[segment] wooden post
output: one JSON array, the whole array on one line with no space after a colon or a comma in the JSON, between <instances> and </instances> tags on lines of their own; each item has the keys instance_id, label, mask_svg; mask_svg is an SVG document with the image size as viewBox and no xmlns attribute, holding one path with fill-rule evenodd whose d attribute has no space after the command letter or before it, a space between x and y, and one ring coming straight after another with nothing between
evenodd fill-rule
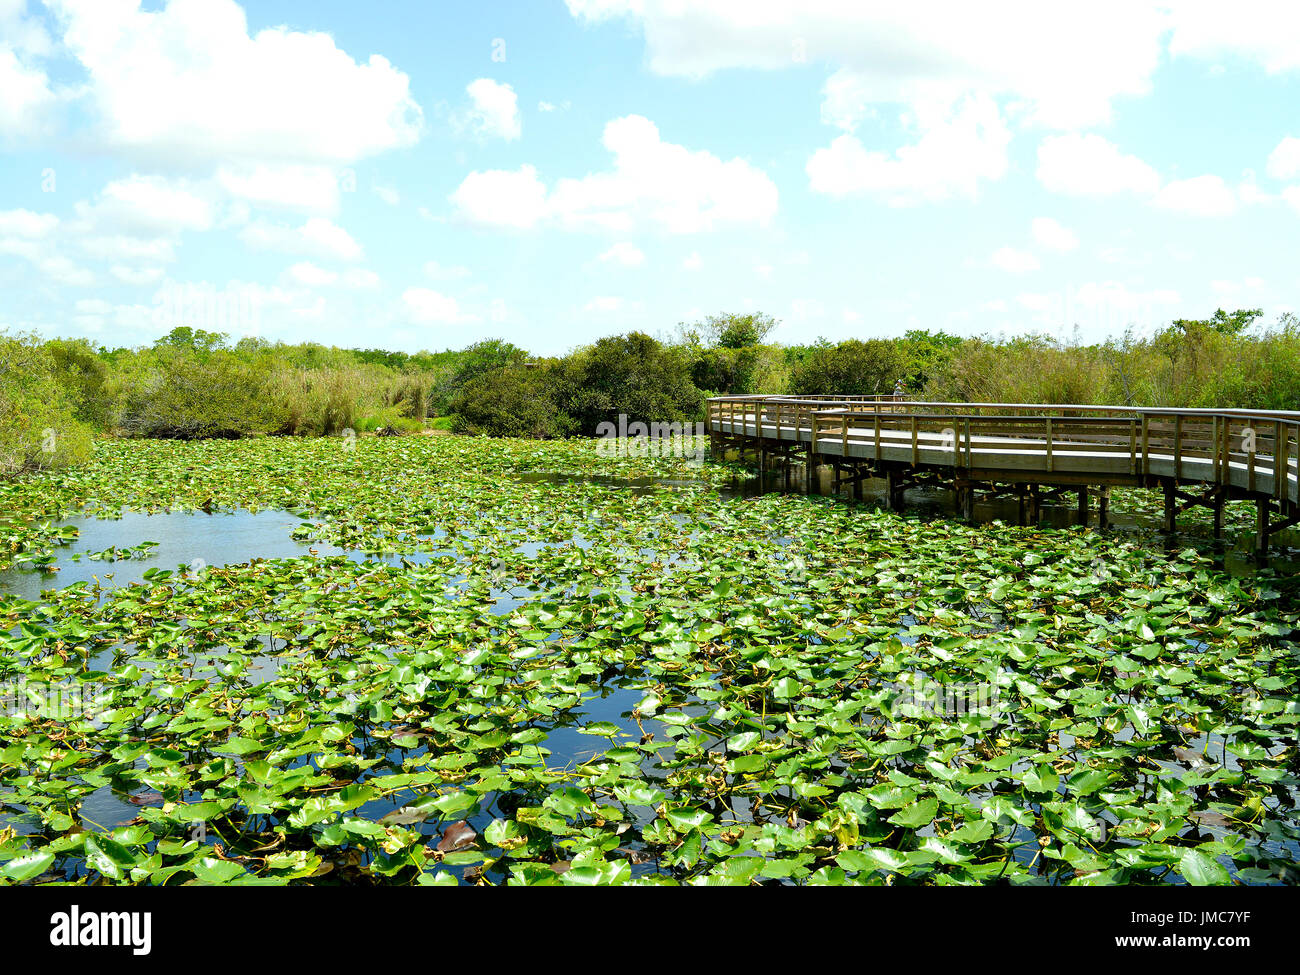
<instances>
[{"instance_id":1,"label":"wooden post","mask_svg":"<svg viewBox=\"0 0 1300 975\"><path fill-rule=\"evenodd\" d=\"M1108 511L1111 489L1109 485L1103 485L1099 488L1098 501L1098 527L1102 530L1106 530L1109 526Z\"/></svg>"},{"instance_id":2,"label":"wooden post","mask_svg":"<svg viewBox=\"0 0 1300 975\"><path fill-rule=\"evenodd\" d=\"M758 450L758 462L759 494L765 493L766 489L766 477L768 470L768 453L761 440Z\"/></svg>"},{"instance_id":3,"label":"wooden post","mask_svg":"<svg viewBox=\"0 0 1300 975\"><path fill-rule=\"evenodd\" d=\"M972 482L967 482L963 485L958 485L958 501L962 518L969 523L974 520L975 490Z\"/></svg>"},{"instance_id":4,"label":"wooden post","mask_svg":"<svg viewBox=\"0 0 1300 975\"><path fill-rule=\"evenodd\" d=\"M1267 559L1268 543L1269 500L1260 496L1257 500L1257 528L1255 538L1255 556L1257 560L1263 561Z\"/></svg>"},{"instance_id":5,"label":"wooden post","mask_svg":"<svg viewBox=\"0 0 1300 975\"><path fill-rule=\"evenodd\" d=\"M1224 490L1221 488L1215 491L1212 499L1213 521L1213 536L1216 540L1222 538L1223 530Z\"/></svg>"},{"instance_id":6,"label":"wooden post","mask_svg":"<svg viewBox=\"0 0 1300 975\"><path fill-rule=\"evenodd\" d=\"M863 465L856 465L852 470L853 479L852 488L852 495L854 500L859 502L863 500L863 482L865 475L865 471Z\"/></svg>"},{"instance_id":7,"label":"wooden post","mask_svg":"<svg viewBox=\"0 0 1300 975\"><path fill-rule=\"evenodd\" d=\"M885 470L886 488L886 506L889 511L902 511L902 491L899 483L900 479L899 474L892 465Z\"/></svg>"},{"instance_id":8,"label":"wooden post","mask_svg":"<svg viewBox=\"0 0 1300 975\"><path fill-rule=\"evenodd\" d=\"M1017 484L1016 487L1018 507L1017 514L1017 521L1020 526L1024 526L1027 524L1028 506L1028 490L1026 484Z\"/></svg>"},{"instance_id":9,"label":"wooden post","mask_svg":"<svg viewBox=\"0 0 1300 975\"><path fill-rule=\"evenodd\" d=\"M1172 479L1165 479L1162 483L1164 494L1164 531L1170 533L1176 532L1176 485Z\"/></svg>"},{"instance_id":10,"label":"wooden post","mask_svg":"<svg viewBox=\"0 0 1300 975\"><path fill-rule=\"evenodd\" d=\"M1079 524L1086 527L1089 521L1089 502L1088 487L1085 485L1081 485L1078 491L1078 508Z\"/></svg>"}]
</instances>

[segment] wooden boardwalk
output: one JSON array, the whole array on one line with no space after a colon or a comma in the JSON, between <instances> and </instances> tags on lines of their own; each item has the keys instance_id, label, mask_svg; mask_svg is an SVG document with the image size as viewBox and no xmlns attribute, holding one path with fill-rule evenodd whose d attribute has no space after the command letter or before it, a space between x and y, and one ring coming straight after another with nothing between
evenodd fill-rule
<instances>
[{"instance_id":1,"label":"wooden boardwalk","mask_svg":"<svg viewBox=\"0 0 1300 975\"><path fill-rule=\"evenodd\" d=\"M794 464L802 464L808 492L816 491L818 467L831 467L836 491L848 484L860 499L865 478L884 478L888 505L901 508L903 491L913 483L943 483L955 488L961 512L971 517L977 496L1013 495L1019 498L1022 520L1035 522L1043 499L1077 491L1081 522L1088 522L1090 488L1097 491L1099 523L1105 528L1112 486L1152 487L1164 491L1166 529L1173 531L1179 513L1194 505L1213 510L1216 537L1221 531L1223 502L1244 498L1257 502L1256 552L1266 554L1269 536L1300 521L1300 412L1149 408L1070 405L919 402L887 396L716 396L708 401L708 431L715 454L730 447L755 454L761 472L780 469L789 488Z\"/></svg>"}]
</instances>

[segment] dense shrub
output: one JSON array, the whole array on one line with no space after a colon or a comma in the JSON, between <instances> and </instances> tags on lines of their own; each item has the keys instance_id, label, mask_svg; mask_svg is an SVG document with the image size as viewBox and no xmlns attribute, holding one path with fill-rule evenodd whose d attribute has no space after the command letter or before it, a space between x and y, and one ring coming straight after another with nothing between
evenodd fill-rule
<instances>
[{"instance_id":1,"label":"dense shrub","mask_svg":"<svg viewBox=\"0 0 1300 975\"><path fill-rule=\"evenodd\" d=\"M702 412L702 394L691 378L691 362L681 347L664 344L643 333L633 332L625 335L604 338L571 356L564 369L560 403L565 412L575 420L580 433L592 436L603 421L617 423L620 415L626 415L628 422L684 422L696 419Z\"/></svg>"},{"instance_id":2,"label":"dense shrub","mask_svg":"<svg viewBox=\"0 0 1300 975\"><path fill-rule=\"evenodd\" d=\"M198 354L161 346L140 362L123 387L117 427L127 435L187 439L210 437L232 437L271 432L281 426L281 413L270 393L268 373L227 350L217 349Z\"/></svg>"},{"instance_id":3,"label":"dense shrub","mask_svg":"<svg viewBox=\"0 0 1300 975\"><path fill-rule=\"evenodd\" d=\"M91 443L89 426L77 416L78 403L68 387L60 383L60 368L54 356L35 336L10 336L0 333L0 476L11 476L22 471L80 463L90 455Z\"/></svg>"},{"instance_id":4,"label":"dense shrub","mask_svg":"<svg viewBox=\"0 0 1300 975\"><path fill-rule=\"evenodd\" d=\"M511 365L494 369L465 383L450 404L454 418L454 430L459 433L520 437L551 438L570 436L578 426L562 407L565 366L554 359L528 365Z\"/></svg>"},{"instance_id":5,"label":"dense shrub","mask_svg":"<svg viewBox=\"0 0 1300 975\"><path fill-rule=\"evenodd\" d=\"M897 342L883 339L860 340L848 339L835 344L823 341L804 350L793 369L790 391L797 394L884 394L892 392L896 383L904 378L906 360Z\"/></svg>"}]
</instances>

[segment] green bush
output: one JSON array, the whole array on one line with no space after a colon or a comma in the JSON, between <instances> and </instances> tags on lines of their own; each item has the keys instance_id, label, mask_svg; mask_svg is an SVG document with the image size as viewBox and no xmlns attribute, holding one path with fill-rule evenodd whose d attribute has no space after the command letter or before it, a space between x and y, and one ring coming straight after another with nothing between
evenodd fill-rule
<instances>
[{"instance_id":1,"label":"green bush","mask_svg":"<svg viewBox=\"0 0 1300 975\"><path fill-rule=\"evenodd\" d=\"M456 433L519 437L552 438L569 436L575 432L576 424L562 407L563 365L551 359L531 366L512 365L492 370L466 383L451 402Z\"/></svg>"},{"instance_id":2,"label":"green bush","mask_svg":"<svg viewBox=\"0 0 1300 975\"><path fill-rule=\"evenodd\" d=\"M822 394L833 395L884 394L892 392L896 383L905 377L907 362L897 342L881 339L862 340L848 339L832 345L824 340L804 350L792 370L791 391L796 394Z\"/></svg>"},{"instance_id":3,"label":"green bush","mask_svg":"<svg viewBox=\"0 0 1300 975\"><path fill-rule=\"evenodd\" d=\"M10 336L0 332L0 476L7 477L30 470L72 465L88 459L92 449L89 425L77 417L78 403L67 387L59 382L60 367L52 353L33 335Z\"/></svg>"},{"instance_id":4,"label":"green bush","mask_svg":"<svg viewBox=\"0 0 1300 975\"><path fill-rule=\"evenodd\" d=\"M703 395L692 380L690 357L682 347L666 345L643 333L633 332L625 335L604 338L572 355L564 365L560 404L583 435L594 435L602 422L617 422L620 414L627 416L629 422L691 422L702 415Z\"/></svg>"}]
</instances>

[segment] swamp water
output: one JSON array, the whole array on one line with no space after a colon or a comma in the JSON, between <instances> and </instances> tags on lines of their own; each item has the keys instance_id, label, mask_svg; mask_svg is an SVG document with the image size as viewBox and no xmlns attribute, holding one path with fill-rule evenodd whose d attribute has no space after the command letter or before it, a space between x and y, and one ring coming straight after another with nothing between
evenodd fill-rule
<instances>
[{"instance_id":1,"label":"swamp water","mask_svg":"<svg viewBox=\"0 0 1300 975\"><path fill-rule=\"evenodd\" d=\"M584 527L564 541L512 531L507 539L485 533L481 546L498 554L492 565L476 567L472 524L448 533L424 532L429 542L424 551L377 555L321 541L295 538L301 517L291 512L273 510L147 515L127 512L119 519L80 518L63 522L79 529L75 544L57 549L57 574L10 570L0 575L0 589L34 602L44 589L67 590L102 582L106 588L94 598L101 604L121 597L120 590L134 583L159 585L159 572L173 571L177 580L199 559L220 579L225 567L236 566L253 582L264 572L283 593L306 589L308 602L336 585L343 587L329 612L346 612L348 593L377 620L350 631L362 635L383 630L384 642L404 634L379 621L391 599L376 603L368 591L373 579L389 589L395 576L369 568L375 566L425 580L410 588L416 600L396 589L394 599L405 599L419 613L443 613L454 603L466 629L481 627L488 616L525 637L524 645L511 640L513 665L469 663L477 679L497 682L499 699L527 709L540 707L541 720L525 725L524 758L544 753L545 774L534 773L531 787L483 773L477 808L464 806L455 793L441 790L436 809L404 793L341 801L342 826L328 825L315 841L323 862L296 851L256 877L238 871L233 882L277 882L293 873L282 868L304 861L311 871L295 875L371 882L393 868L388 852L368 843L363 849L344 841L381 832L390 837L405 828L431 842L446 831L450 822L465 815L477 834L479 847L498 846L520 855L487 857L472 850L452 850L437 858L440 875L501 881L548 882L572 873L577 882L602 882L624 876L661 880L668 876L687 876L705 862L706 842L721 872L710 875L731 879L804 880L816 861L833 863L819 874L819 882L843 882L843 870L876 877L950 868L985 882L1007 874L1014 881L1065 882L1072 873L1046 869L1037 844L1043 827L1022 819L1024 811L1006 805L1005 788L990 789L978 777L956 784L973 818L957 830L940 828L916 774L923 765L897 766L892 756L906 754L903 743L883 720L885 701L827 687L825 701L816 699L816 689L828 679L838 683L851 667L882 665L895 678L925 659L961 657L961 643L996 635L1029 647L1035 633L1020 618L1008 617L986 597L974 599L967 580L939 572L931 580L913 575L905 560L878 556L876 590L892 604L872 613L837 600L833 614L816 623L817 592L855 591L852 560L832 564L818 563L817 542L803 537L796 505L809 505L804 514L833 522L827 528L850 525L856 506L844 505L833 515L824 502L759 498L755 483L738 482L715 491L689 478L625 478L527 472L517 477L530 493L520 498L543 510L572 490L589 499L593 510L574 509ZM1181 805L1161 796L1158 780L1169 780L1176 792L1212 789L1215 776L1243 777L1243 769L1231 747L1242 750L1235 738L1212 730L1185 738L1184 752L1210 756L1201 772L1189 772L1172 755L1154 760L1157 771L1138 792L1107 798L1103 804L1120 812L1083 811L1083 799L1106 785L1083 770L1066 775L1070 757L1098 751L1087 736L1099 733L1086 718L1052 735L1055 763L1063 766L1057 787L1057 773L1031 752L995 768L1002 777L1027 782L1030 796L1037 790L1053 829L1061 816L1077 820L1077 836L1065 849L1077 876L1101 876L1112 862L1156 863L1159 858L1133 835L1115 839L1110 831L1127 829L1125 805L1162 810L1168 836L1178 843L1181 858L1155 870L1167 883L1229 871L1242 882L1285 881L1284 865L1297 860L1294 836L1295 786L1282 779L1258 812L1274 824L1270 835L1258 838L1253 867L1233 860L1239 847L1235 820L1220 812L1189 812L1190 822L1176 823ZM391 734L382 704L374 704L366 732L344 739L352 761L372 763L370 771L348 773L355 785L382 780L376 773L416 769L427 758L448 783L458 780L441 741L435 751L428 732ZM565 639L571 649L590 642L593 631L625 633L637 654L597 655L599 674L582 662L588 651L571 651L580 662L536 703L512 687L512 666L547 681L546 670L533 668L529 661L544 659L551 640ZM121 788L115 782L86 793L79 806L81 823L88 830L124 829L123 840L142 841L135 833L142 809L155 812L165 799L155 789ZM798 628L821 663L791 667L776 656L752 656L760 670L711 663L710 654L766 654L765 643L784 625L783 602L808 621ZM230 687L261 687L274 678L277 686L292 681L272 666L279 656L303 657L303 639L280 633L260 636L261 648ZM876 754L880 775L893 768L867 796L880 813L871 813L847 792L814 823L822 790L832 795L843 779L864 774L861 760L851 756L865 745L864 755ZM1151 716L1139 697L1129 697L1136 717L1106 726L1112 750L1150 751L1142 736L1151 732ZM169 799L200 807L211 789L169 789L158 773L168 754L151 752L130 762L140 774L126 779L158 780ZM264 780L324 766L309 754L278 761L269 769L235 755L234 774ZM770 776L755 789L736 788L725 800L692 796L717 772L737 779ZM743 514L751 505L787 505L791 513L776 532L753 532L754 520ZM991 841L1020 867L980 872L968 852ZM944 518L948 501L943 492L911 492L908 499L922 518ZM1262 751L1246 747L1247 773L1255 775L1260 761L1286 764L1286 736ZM960 719L951 740L960 750L979 749L990 731L976 722L963 729ZM89 656L89 666L106 671L137 648L122 643ZM556 612L581 611L584 600L591 600L592 618L574 631L570 624L549 630ZM184 674L210 676L211 666L232 644L207 645L207 660L193 661ZM506 578L520 564L569 581L560 588L535 577L516 583ZM224 881L230 859L196 865L191 869L199 879ZM854 628L870 641L846 655L825 654ZM540 830L555 835L555 851L534 867L532 848ZM476 704L482 738L495 740L499 723L487 698L488 711ZM617 807L591 804L590 794L608 791L619 797L618 826L600 825ZM10 807L13 828L34 835L42 817ZM702 637L688 653L680 638L699 628L720 630L715 650ZM649 505L674 497L661 529L647 530ZM756 842L726 858L731 832L755 831ZM1106 844L1137 851L1116 862L1089 851ZM208 835L207 843L222 842L227 850L248 848L249 837ZM894 852L899 829L914 833L912 852ZM1050 591L1072 579L1068 570L1035 583ZM1120 612L1100 617L1104 625L1127 629L1134 624ZM317 564L331 581L319 589L312 568L284 569L284 565ZM695 604L673 609L676 589L694 591ZM805 755L793 764L785 739L794 732ZM371 658L408 659L380 641ZM991 544L974 531L953 528L970 546ZM109 551L119 555L135 548L138 555L109 562L89 556ZM345 686L363 687L365 682L332 664ZM261 840L266 824L254 816L242 823ZM70 877L91 874L73 858L63 868ZM436 583L443 595L431 602L416 590ZM818 728L827 737L828 761L818 761ZM946 619L945 632L952 623L968 637L946 636L934 628ZM875 524L887 531L905 527L893 515ZM732 562L717 564L711 549L724 545ZM315 665L309 660L293 664L311 681ZM652 632L645 617L662 605L662 617ZM732 574L747 581L731 593L724 580ZM908 662L902 670L891 668L900 651L907 650ZM939 801L956 804L957 794L936 789ZM704 598L699 595L698 580L705 569L709 573ZM816 834L840 837L828 850ZM679 669L703 648L704 658L687 664L697 672ZM598 583L583 582L589 561ZM193 602L176 608L182 616L195 612ZM1054 792L1071 799L1058 810ZM1170 671L1171 688L1186 679ZM743 606L751 605L758 619L747 618ZM243 862L250 870L258 861L246 854ZM170 605L165 600L149 611L156 614ZM274 629L275 615L266 615L266 629ZM790 811L774 818L772 804ZM754 696L755 676L766 689ZM347 852L336 858L327 854L334 847ZM465 607L470 601L482 612L475 615ZM895 723L907 717L907 712L894 712ZM1186 572L1192 563L1179 563L1177 571ZM1148 562L1129 555L1135 567ZM493 663L472 653L466 659ZM1020 694L1042 693L1021 686ZM861 742L844 753L850 739ZM606 789L597 784L603 777L611 783ZM936 751L928 762L944 761ZM1006 559L991 551L986 559ZM760 549L771 550L755 562ZM1013 740L1021 732L1003 732ZM158 543L141 549L142 541Z\"/></svg>"}]
</instances>

